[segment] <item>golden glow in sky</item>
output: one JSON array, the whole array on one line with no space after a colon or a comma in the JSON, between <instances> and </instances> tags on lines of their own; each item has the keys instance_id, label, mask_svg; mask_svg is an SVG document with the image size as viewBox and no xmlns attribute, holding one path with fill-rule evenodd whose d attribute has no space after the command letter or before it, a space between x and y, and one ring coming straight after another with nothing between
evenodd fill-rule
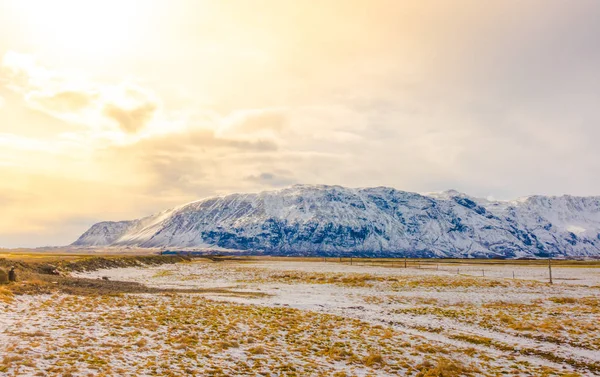
<instances>
[{"instance_id":1,"label":"golden glow in sky","mask_svg":"<svg viewBox=\"0 0 600 377\"><path fill-rule=\"evenodd\" d=\"M12 2L14 16L26 30L30 37L43 49L49 51L56 50L66 53L85 55L95 59L101 59L114 58L126 50L132 48L142 25L144 13L152 11L153 1L142 1L134 2L130 1L108 0L101 1L59 0L46 1L34 0L20 0Z\"/></svg>"},{"instance_id":2,"label":"golden glow in sky","mask_svg":"<svg viewBox=\"0 0 600 377\"><path fill-rule=\"evenodd\" d=\"M584 0L569 3L557 0L508 1L360 0L289 1L269 0L227 1L209 0L0 0L0 207L0 247L69 244L95 221L132 219L209 195L276 188L296 183L318 183L354 186L390 186L409 191L431 191L455 188L475 195L508 198L534 193L598 194L598 180L588 172L600 170L600 154L592 140L598 140L597 114L600 56L596 38L600 33L600 2Z\"/></svg>"}]
</instances>

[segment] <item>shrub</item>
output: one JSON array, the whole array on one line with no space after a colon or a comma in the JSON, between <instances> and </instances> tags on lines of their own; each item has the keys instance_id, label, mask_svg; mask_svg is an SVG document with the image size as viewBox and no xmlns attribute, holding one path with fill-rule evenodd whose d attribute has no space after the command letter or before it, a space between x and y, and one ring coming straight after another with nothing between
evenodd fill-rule
<instances>
[{"instance_id":1,"label":"shrub","mask_svg":"<svg viewBox=\"0 0 600 377\"><path fill-rule=\"evenodd\" d=\"M8 277L8 273L5 270L1 269L0 270L0 284L7 284L9 281Z\"/></svg>"},{"instance_id":2,"label":"shrub","mask_svg":"<svg viewBox=\"0 0 600 377\"><path fill-rule=\"evenodd\" d=\"M255 355L260 354L264 354L265 352L265 350L263 346L261 345L257 345L259 346L252 347L248 349L248 352Z\"/></svg>"},{"instance_id":3,"label":"shrub","mask_svg":"<svg viewBox=\"0 0 600 377\"><path fill-rule=\"evenodd\" d=\"M434 366L434 364L428 361L427 361L417 367L421 371L416 375L419 377L451 377L468 376L472 375L472 372L479 372L476 370L471 370L467 368L461 363L457 361L452 361L448 359L444 358L439 358Z\"/></svg>"},{"instance_id":4,"label":"shrub","mask_svg":"<svg viewBox=\"0 0 600 377\"><path fill-rule=\"evenodd\" d=\"M385 362L380 354L370 353L372 354L367 355L363 360L364 365L368 367L372 367L376 365L381 366L385 365Z\"/></svg>"}]
</instances>

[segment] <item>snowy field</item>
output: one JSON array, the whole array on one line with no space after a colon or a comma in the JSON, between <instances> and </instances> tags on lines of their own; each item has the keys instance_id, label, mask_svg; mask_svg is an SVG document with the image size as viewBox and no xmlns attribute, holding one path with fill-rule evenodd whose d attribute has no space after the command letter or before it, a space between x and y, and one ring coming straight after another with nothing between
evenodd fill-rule
<instances>
[{"instance_id":1,"label":"snowy field","mask_svg":"<svg viewBox=\"0 0 600 377\"><path fill-rule=\"evenodd\" d=\"M159 294L96 296L18 296L11 302L0 304L0 340L3 353L0 375L101 375L124 376L166 375L363 376L587 376L600 375L600 268L553 267L554 285L548 285L548 269L544 266L481 265L431 265L421 268L386 267L329 262L279 261L214 261L200 260L196 262L144 268L123 268L78 274L79 277L137 282L160 288L223 288L230 291L220 294Z\"/></svg>"}]
</instances>

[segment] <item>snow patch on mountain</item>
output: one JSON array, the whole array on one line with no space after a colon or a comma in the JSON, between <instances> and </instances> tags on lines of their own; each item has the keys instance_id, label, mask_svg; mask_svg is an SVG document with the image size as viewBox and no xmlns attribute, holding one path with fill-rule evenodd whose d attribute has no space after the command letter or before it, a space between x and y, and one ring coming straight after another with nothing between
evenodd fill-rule
<instances>
[{"instance_id":1,"label":"snow patch on mountain","mask_svg":"<svg viewBox=\"0 0 600 377\"><path fill-rule=\"evenodd\" d=\"M94 225L75 242L73 246L125 246L171 248L212 248L243 250L254 253L294 255L338 255L456 257L600 256L600 197L557 197L533 196L512 201L495 201L472 197L454 190L423 195L384 187L364 188L318 185L296 185L288 188L257 193L228 195L203 199L138 220L100 223Z\"/></svg>"}]
</instances>

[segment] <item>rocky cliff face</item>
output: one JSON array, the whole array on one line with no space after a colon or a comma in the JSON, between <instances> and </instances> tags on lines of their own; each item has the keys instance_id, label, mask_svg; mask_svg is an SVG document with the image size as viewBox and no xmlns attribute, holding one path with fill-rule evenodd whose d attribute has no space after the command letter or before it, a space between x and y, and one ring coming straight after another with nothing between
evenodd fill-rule
<instances>
[{"instance_id":1,"label":"rocky cliff face","mask_svg":"<svg viewBox=\"0 0 600 377\"><path fill-rule=\"evenodd\" d=\"M184 248L217 248L241 250L254 253L296 255L323 255L457 257L600 256L600 197L578 197L568 196L554 197L534 196L510 202L477 199L455 191L426 195L401 191L385 187L354 189L337 186L297 185L286 189L250 194L238 194L204 199L139 220L116 222L104 222L96 224L75 242L73 246L122 246Z\"/></svg>"}]
</instances>

